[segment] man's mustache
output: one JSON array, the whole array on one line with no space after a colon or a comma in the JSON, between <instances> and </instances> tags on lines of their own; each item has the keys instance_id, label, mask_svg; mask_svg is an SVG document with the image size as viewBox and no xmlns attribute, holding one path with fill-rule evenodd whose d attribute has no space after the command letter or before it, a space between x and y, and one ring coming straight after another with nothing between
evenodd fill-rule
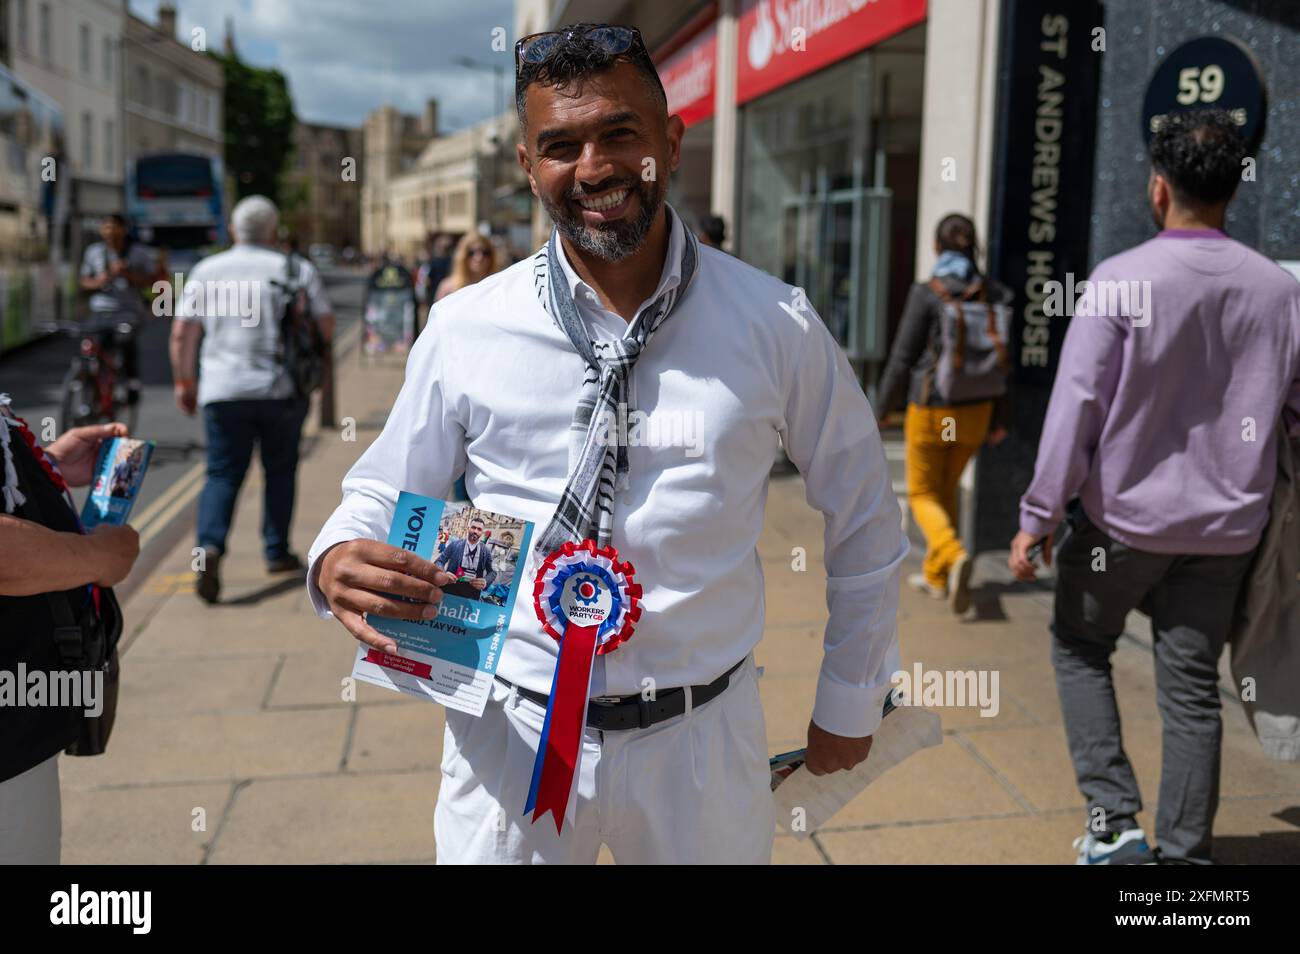
<instances>
[{"instance_id":1,"label":"man's mustache","mask_svg":"<svg viewBox=\"0 0 1300 954\"><path fill-rule=\"evenodd\" d=\"M636 189L637 185L636 180L616 181L609 180L596 187L576 189L567 197L575 201L615 189L621 188Z\"/></svg>"}]
</instances>

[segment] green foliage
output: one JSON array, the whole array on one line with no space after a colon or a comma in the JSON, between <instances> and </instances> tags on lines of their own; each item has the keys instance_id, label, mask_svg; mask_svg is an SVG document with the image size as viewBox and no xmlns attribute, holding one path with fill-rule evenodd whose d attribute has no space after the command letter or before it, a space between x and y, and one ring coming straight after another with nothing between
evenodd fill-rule
<instances>
[{"instance_id":1,"label":"green foliage","mask_svg":"<svg viewBox=\"0 0 1300 954\"><path fill-rule=\"evenodd\" d=\"M259 193L279 204L281 200L281 183L293 154L293 136L296 120L286 78L279 70L258 68L242 62L235 54L212 54L222 64L225 75L224 111L225 139L225 166L235 183L236 199Z\"/></svg>"}]
</instances>

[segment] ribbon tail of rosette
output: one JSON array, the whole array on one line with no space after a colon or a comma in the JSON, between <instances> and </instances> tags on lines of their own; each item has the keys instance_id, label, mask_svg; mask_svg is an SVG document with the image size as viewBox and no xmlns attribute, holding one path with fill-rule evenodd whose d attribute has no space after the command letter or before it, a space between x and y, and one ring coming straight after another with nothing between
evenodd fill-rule
<instances>
[{"instance_id":1,"label":"ribbon tail of rosette","mask_svg":"<svg viewBox=\"0 0 1300 954\"><path fill-rule=\"evenodd\" d=\"M558 834L561 830L580 762L592 668L597 641L597 626L578 626L569 624L559 645L559 656L536 757L524 814L531 812L534 823L548 811L552 813Z\"/></svg>"}]
</instances>

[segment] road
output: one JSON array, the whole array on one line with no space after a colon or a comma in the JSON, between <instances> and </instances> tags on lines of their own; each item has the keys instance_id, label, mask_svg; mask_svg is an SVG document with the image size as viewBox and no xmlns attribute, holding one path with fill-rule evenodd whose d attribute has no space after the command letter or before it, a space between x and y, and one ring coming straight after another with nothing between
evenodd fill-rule
<instances>
[{"instance_id":1,"label":"road","mask_svg":"<svg viewBox=\"0 0 1300 954\"><path fill-rule=\"evenodd\" d=\"M142 534L143 552L131 579L144 578L151 560L168 548L192 525L194 505L191 489L201 478L204 453L202 416L188 417L175 408L167 348L170 321L152 320L142 329L140 337L141 403L135 435L156 441L154 454L130 520ZM25 419L44 444L57 426L63 377L78 348L77 339L55 335L0 356L0 391L11 395L14 412ZM343 341L350 337L349 328L359 320L364 283L363 274L333 269L322 273L338 321L336 335ZM83 504L86 491L73 492L78 506Z\"/></svg>"}]
</instances>

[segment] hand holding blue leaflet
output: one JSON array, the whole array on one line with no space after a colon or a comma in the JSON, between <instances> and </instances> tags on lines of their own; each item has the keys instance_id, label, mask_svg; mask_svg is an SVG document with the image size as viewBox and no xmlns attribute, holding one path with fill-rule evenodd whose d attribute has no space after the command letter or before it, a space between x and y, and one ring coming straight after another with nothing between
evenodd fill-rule
<instances>
[{"instance_id":1,"label":"hand holding blue leaflet","mask_svg":"<svg viewBox=\"0 0 1300 954\"><path fill-rule=\"evenodd\" d=\"M103 441L100 447L90 490L80 518L84 528L89 530L100 524L121 525L126 523L138 494L155 445L153 441L120 437Z\"/></svg>"},{"instance_id":2,"label":"hand holding blue leaflet","mask_svg":"<svg viewBox=\"0 0 1300 954\"><path fill-rule=\"evenodd\" d=\"M533 523L479 509L463 502L447 502L403 491L398 499L387 543L407 550L431 562L460 581L481 580L483 585L477 588L465 582L445 586L438 613L432 619L408 620L375 616L367 617L371 626L397 643L398 652L392 655L361 644L351 674L358 680L424 698L479 717L483 713L501 653L522 574L513 573L514 566L527 554ZM506 584L492 586L508 570L513 574Z\"/></svg>"}]
</instances>

